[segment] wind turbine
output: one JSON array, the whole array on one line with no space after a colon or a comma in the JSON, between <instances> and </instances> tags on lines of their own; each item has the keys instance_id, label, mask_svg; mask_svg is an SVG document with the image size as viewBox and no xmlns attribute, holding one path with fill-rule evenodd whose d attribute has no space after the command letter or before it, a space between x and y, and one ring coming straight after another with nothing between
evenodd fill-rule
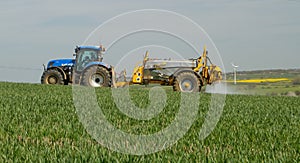
<instances>
[{"instance_id":1,"label":"wind turbine","mask_svg":"<svg viewBox=\"0 0 300 163\"><path fill-rule=\"evenodd\" d=\"M230 64L233 66L234 74L234 84L236 84L236 73L237 69L239 66L232 63Z\"/></svg>"}]
</instances>

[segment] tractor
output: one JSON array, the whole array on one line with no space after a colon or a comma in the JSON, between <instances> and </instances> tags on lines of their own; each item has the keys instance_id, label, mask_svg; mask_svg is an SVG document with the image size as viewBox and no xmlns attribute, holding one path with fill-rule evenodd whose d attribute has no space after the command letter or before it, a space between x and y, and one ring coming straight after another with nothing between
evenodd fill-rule
<instances>
[{"instance_id":1,"label":"tractor","mask_svg":"<svg viewBox=\"0 0 300 163\"><path fill-rule=\"evenodd\" d=\"M195 59L183 60L159 59L150 59L148 51L147 51L141 64L134 68L131 80L129 81L118 81L117 82L114 67L102 62L105 49L101 46L77 46L75 49L75 59L69 59L51 60L45 69L41 79L42 84L69 84L69 83L93 87L122 87L126 85L138 84L139 85L148 85L152 83L163 85L173 86L173 91L190 92L199 92L202 86L222 80L222 74L221 69L217 66L212 64L208 56L207 57L208 52L205 47L202 55ZM124 79L126 80L126 71L123 71Z\"/></svg>"},{"instance_id":2,"label":"tractor","mask_svg":"<svg viewBox=\"0 0 300 163\"><path fill-rule=\"evenodd\" d=\"M50 60L47 65L47 67L44 66L44 70L43 74L41 78L41 84L64 84L66 85L71 84L78 84L95 87L102 87L100 86L106 87L111 86L111 75L112 67L109 65L102 62L105 49L101 46L76 46L74 55L76 59L64 59Z\"/></svg>"}]
</instances>

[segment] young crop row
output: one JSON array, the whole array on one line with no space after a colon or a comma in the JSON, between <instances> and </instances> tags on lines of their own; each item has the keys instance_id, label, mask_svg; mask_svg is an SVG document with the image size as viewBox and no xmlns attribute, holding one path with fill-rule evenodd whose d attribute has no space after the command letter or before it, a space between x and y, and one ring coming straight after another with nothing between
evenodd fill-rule
<instances>
[{"instance_id":1,"label":"young crop row","mask_svg":"<svg viewBox=\"0 0 300 163\"><path fill-rule=\"evenodd\" d=\"M296 97L279 97L232 95L227 95L226 102L222 116L213 132L204 140L199 140L199 132L204 121L205 116L209 108L210 94L201 94L200 103L197 119L183 138L167 149L153 154L137 156L119 153L104 147L91 137L79 121L73 102L71 86L58 86L31 84L0 83L0 155L0 162L12 161L16 162L33 161L56 161L109 162L114 161L118 162L141 161L154 162L170 161L174 162L181 161L197 162L202 161L234 161L238 162L259 161L265 161L300 162L300 156L300 129L300 100ZM175 117L180 103L180 93L167 90L167 103L163 111L151 120L137 120L124 115L116 106L113 101L111 89L96 89L98 102L102 107L107 120L117 128L131 134L149 134L158 132L171 124ZM134 88L130 90L131 99L138 107L145 108L149 105L149 89Z\"/></svg>"}]
</instances>

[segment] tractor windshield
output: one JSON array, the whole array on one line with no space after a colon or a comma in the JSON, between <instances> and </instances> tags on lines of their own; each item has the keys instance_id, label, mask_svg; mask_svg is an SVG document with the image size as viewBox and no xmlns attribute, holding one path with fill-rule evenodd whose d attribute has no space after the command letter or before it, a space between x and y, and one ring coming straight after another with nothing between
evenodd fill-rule
<instances>
[{"instance_id":1,"label":"tractor windshield","mask_svg":"<svg viewBox=\"0 0 300 163\"><path fill-rule=\"evenodd\" d=\"M83 69L88 63L96 61L100 61L101 62L103 58L100 52L101 51L99 51L92 49L81 49L76 55L76 70L78 71L82 71Z\"/></svg>"}]
</instances>

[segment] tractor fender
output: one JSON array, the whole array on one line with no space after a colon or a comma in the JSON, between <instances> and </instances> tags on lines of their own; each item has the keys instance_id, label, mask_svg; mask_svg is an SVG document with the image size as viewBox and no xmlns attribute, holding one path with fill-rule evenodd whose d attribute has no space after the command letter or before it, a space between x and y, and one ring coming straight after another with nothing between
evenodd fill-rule
<instances>
[{"instance_id":1,"label":"tractor fender","mask_svg":"<svg viewBox=\"0 0 300 163\"><path fill-rule=\"evenodd\" d=\"M111 67L111 66L103 62L93 61L95 62L90 62L84 67L84 71L85 70L90 67L93 66L101 66L109 70Z\"/></svg>"},{"instance_id":2,"label":"tractor fender","mask_svg":"<svg viewBox=\"0 0 300 163\"><path fill-rule=\"evenodd\" d=\"M111 66L109 66L109 65L102 62L92 62L90 63L86 66L85 67L83 71L82 71L80 76L81 76L90 68L96 66L102 67L106 69L110 72L111 72Z\"/></svg>"},{"instance_id":3,"label":"tractor fender","mask_svg":"<svg viewBox=\"0 0 300 163\"><path fill-rule=\"evenodd\" d=\"M48 68L47 70L51 70L56 69L63 75L63 79L66 80L67 79L67 75L61 67L50 67L52 68Z\"/></svg>"}]
</instances>

